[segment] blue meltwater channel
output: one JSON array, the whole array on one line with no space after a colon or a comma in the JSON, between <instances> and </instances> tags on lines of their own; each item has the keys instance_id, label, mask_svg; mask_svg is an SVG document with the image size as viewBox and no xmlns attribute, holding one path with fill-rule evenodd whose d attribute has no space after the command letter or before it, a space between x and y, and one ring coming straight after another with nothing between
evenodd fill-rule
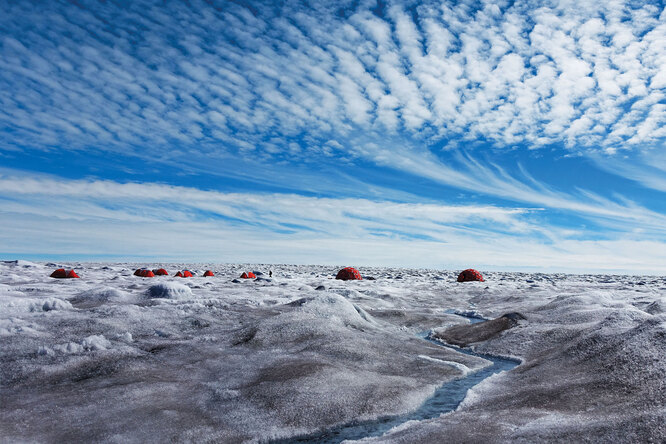
<instances>
[{"instance_id":1,"label":"blue meltwater channel","mask_svg":"<svg viewBox=\"0 0 666 444\"><path fill-rule=\"evenodd\" d=\"M442 343L428 338L428 333L422 333L418 336L440 346L451 348L458 352L473 356L480 357L492 362L492 365L459 379L444 384L436 390L433 396L427 400L416 410L408 414L384 417L364 422L355 422L331 428L315 434L271 441L273 443L285 444L302 443L336 444L346 440L355 440L364 438L381 436L389 430L405 422L415 420L425 420L438 417L442 414L455 410L466 396L468 390L490 376L497 373L510 370L517 366L520 362L513 359L502 358L474 352L467 349L450 347ZM482 322L487 320L462 313L456 313L469 319L473 323Z\"/></svg>"}]
</instances>

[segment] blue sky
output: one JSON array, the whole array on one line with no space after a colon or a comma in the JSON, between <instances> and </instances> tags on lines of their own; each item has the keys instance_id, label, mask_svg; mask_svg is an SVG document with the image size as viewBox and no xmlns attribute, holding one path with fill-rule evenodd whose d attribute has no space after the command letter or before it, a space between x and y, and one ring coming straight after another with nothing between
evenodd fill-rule
<instances>
[{"instance_id":1,"label":"blue sky","mask_svg":"<svg viewBox=\"0 0 666 444\"><path fill-rule=\"evenodd\" d=\"M2 257L305 263L560 271L649 272L663 274L666 266L666 15L663 2L582 1L450 2L258 2L19 2L4 2L0 25L0 247Z\"/></svg>"}]
</instances>

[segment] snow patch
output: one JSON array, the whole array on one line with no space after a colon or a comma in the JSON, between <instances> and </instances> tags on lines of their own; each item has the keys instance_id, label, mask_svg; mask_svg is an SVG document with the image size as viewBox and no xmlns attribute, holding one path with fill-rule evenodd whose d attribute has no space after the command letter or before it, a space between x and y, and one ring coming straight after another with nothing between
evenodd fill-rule
<instances>
[{"instance_id":1,"label":"snow patch","mask_svg":"<svg viewBox=\"0 0 666 444\"><path fill-rule=\"evenodd\" d=\"M40 332L34 328L35 326L34 324L25 321L19 318L9 318L7 319L0 319L0 337L6 336L5 337L19 334L33 336L39 336Z\"/></svg>"},{"instance_id":2,"label":"snow patch","mask_svg":"<svg viewBox=\"0 0 666 444\"><path fill-rule=\"evenodd\" d=\"M42 302L34 303L30 305L30 312L41 311L67 310L73 309L72 304L68 301L56 298L50 298Z\"/></svg>"},{"instance_id":3,"label":"snow patch","mask_svg":"<svg viewBox=\"0 0 666 444\"><path fill-rule=\"evenodd\" d=\"M116 336L117 339L128 343L132 343L133 341L133 337L131 333L129 332L124 332L126 333L118 334Z\"/></svg>"},{"instance_id":4,"label":"snow patch","mask_svg":"<svg viewBox=\"0 0 666 444\"><path fill-rule=\"evenodd\" d=\"M484 392L499 383L496 379L500 379L505 372L499 372L488 377L478 384L468 390L467 394L456 410L457 411L461 410L473 405L479 401L484 398Z\"/></svg>"},{"instance_id":5,"label":"snow patch","mask_svg":"<svg viewBox=\"0 0 666 444\"><path fill-rule=\"evenodd\" d=\"M92 335L85 338L78 343L74 342L70 342L63 344L59 344L52 347L42 346L38 349L38 354L43 355L52 355L56 353L70 354L81 353L89 351L106 350L111 348L111 342L102 335Z\"/></svg>"},{"instance_id":6,"label":"snow patch","mask_svg":"<svg viewBox=\"0 0 666 444\"><path fill-rule=\"evenodd\" d=\"M447 365L455 368L462 372L462 376L467 375L470 371L469 367L468 367L463 364L457 362L439 359L424 355L418 355L419 358L440 364Z\"/></svg>"}]
</instances>

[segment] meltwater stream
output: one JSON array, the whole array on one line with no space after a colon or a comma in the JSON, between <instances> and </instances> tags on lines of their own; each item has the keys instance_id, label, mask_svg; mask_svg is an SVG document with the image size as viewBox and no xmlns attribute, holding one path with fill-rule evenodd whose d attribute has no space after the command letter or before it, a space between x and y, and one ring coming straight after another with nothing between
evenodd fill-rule
<instances>
[{"instance_id":1,"label":"meltwater stream","mask_svg":"<svg viewBox=\"0 0 666 444\"><path fill-rule=\"evenodd\" d=\"M416 410L410 413L402 415L385 417L363 422L351 423L331 428L319 433L303 436L271 441L273 443L286 444L301 443L337 444L345 440L356 440L364 438L381 436L389 430L405 422L415 420L425 420L438 417L442 414L455 410L465 397L468 390L488 377L499 372L510 370L518 365L519 361L474 352L470 350L461 348L453 348L458 352L483 358L492 362L492 365L471 374L463 378L446 383L437 389L432 397L427 400ZM454 313L467 318L473 323L482 322L487 320L468 313L454 312ZM428 338L428 333L421 333L418 337L444 347L450 347L442 343Z\"/></svg>"}]
</instances>

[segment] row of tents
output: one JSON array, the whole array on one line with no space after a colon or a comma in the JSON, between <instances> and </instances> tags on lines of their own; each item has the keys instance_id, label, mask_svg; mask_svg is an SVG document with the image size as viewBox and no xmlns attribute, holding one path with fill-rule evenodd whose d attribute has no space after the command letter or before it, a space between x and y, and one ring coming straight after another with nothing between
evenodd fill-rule
<instances>
[{"instance_id":1,"label":"row of tents","mask_svg":"<svg viewBox=\"0 0 666 444\"><path fill-rule=\"evenodd\" d=\"M458 282L462 282L477 281L484 282L484 279L482 275L478 270L472 269L466 269L459 274L457 280ZM343 280L361 280L363 279L361 275L358 270L352 267L345 267L337 273L336 279Z\"/></svg>"},{"instance_id":2,"label":"row of tents","mask_svg":"<svg viewBox=\"0 0 666 444\"><path fill-rule=\"evenodd\" d=\"M149 269L144 268L138 269L134 272L134 276L145 277L166 276L170 274L163 268L151 270ZM179 277L193 277L192 271L187 270L178 271L174 276ZM214 273L210 270L206 270L203 275L205 277L209 277L214 276Z\"/></svg>"},{"instance_id":3,"label":"row of tents","mask_svg":"<svg viewBox=\"0 0 666 444\"><path fill-rule=\"evenodd\" d=\"M356 268L350 267L345 267L337 272L336 279L341 280L361 280L363 279L360 273ZM484 278L480 272L474 269L467 269L458 274L457 282L479 281L484 282ZM157 276L166 276L170 274L163 268L150 270L146 268L136 269L134 273L135 276L150 278ZM62 268L55 270L50 276L53 278L80 278L73 269L68 271ZM183 270L178 272L173 276L180 277L193 277L192 271L187 270ZM243 272L240 277L243 279L253 279L257 278L256 274L252 272ZM215 274L210 270L206 270L203 274L204 277L211 277Z\"/></svg>"},{"instance_id":4,"label":"row of tents","mask_svg":"<svg viewBox=\"0 0 666 444\"><path fill-rule=\"evenodd\" d=\"M136 276L150 278L157 276L168 276L169 274L167 270L163 268L150 270L146 268L136 269L133 275ZM61 279L70 278L81 278L72 268L68 271L62 268L54 270L50 277L53 278L57 278ZM193 273L188 270L183 270L178 272L173 276L186 278L189 277L193 277ZM254 272L243 272L240 277L244 279L253 279L257 277ZM203 274L204 277L211 277L216 275L210 270L206 270Z\"/></svg>"}]
</instances>

